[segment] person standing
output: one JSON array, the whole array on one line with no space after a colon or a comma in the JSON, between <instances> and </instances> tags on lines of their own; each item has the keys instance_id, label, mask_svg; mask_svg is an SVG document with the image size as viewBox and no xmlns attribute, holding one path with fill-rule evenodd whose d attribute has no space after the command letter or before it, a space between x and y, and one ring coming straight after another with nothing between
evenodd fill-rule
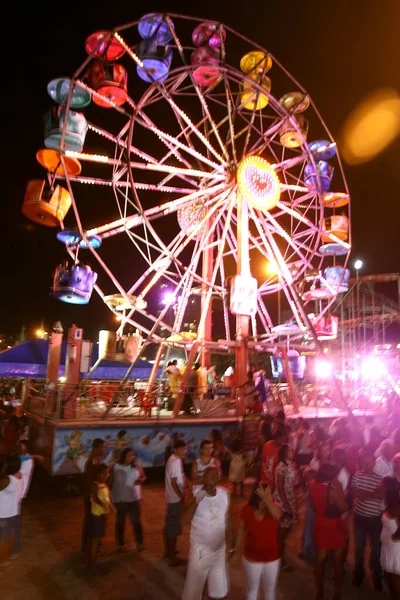
<instances>
[{"instance_id":1,"label":"person standing","mask_svg":"<svg viewBox=\"0 0 400 600\"><path fill-rule=\"evenodd\" d=\"M330 462L331 446L329 441L324 441L319 444L316 449L314 458L310 461L309 467L316 473L321 465L322 464Z\"/></svg>"},{"instance_id":2,"label":"person standing","mask_svg":"<svg viewBox=\"0 0 400 600\"><path fill-rule=\"evenodd\" d=\"M316 479L310 483L310 500L315 514L314 537L316 552L314 567L314 574L317 591L316 600L322 600L323 596L324 575L328 552L331 552L333 564L335 593L332 599L336 600L340 599L343 586L345 573L344 569L346 541L345 525L341 515L347 511L347 506L341 484L337 481L338 469L334 464L322 464L317 472Z\"/></svg>"},{"instance_id":3,"label":"person standing","mask_svg":"<svg viewBox=\"0 0 400 600\"><path fill-rule=\"evenodd\" d=\"M165 531L166 549L166 554L168 558L168 564L173 567L184 563L176 557L176 551L177 537L181 534L180 520L180 516L183 504L186 480L183 465L183 460L186 450L186 442L180 438L174 441L174 452L169 458L166 464L165 477L166 509Z\"/></svg>"},{"instance_id":4,"label":"person standing","mask_svg":"<svg viewBox=\"0 0 400 600\"><path fill-rule=\"evenodd\" d=\"M95 479L95 470L98 465L103 463L102 458L105 448L104 440L97 438L92 441L92 449L91 453L87 459L84 467L83 488L84 519L83 523L81 547L82 554L83 553L87 552L88 530L89 522L91 511L91 493L92 485Z\"/></svg>"},{"instance_id":5,"label":"person standing","mask_svg":"<svg viewBox=\"0 0 400 600\"><path fill-rule=\"evenodd\" d=\"M262 401L264 412L268 411L267 410L267 403L269 394L270 386L270 382L266 376L265 370L261 369L254 374L254 380L255 386L260 398L261 403Z\"/></svg>"},{"instance_id":6,"label":"person standing","mask_svg":"<svg viewBox=\"0 0 400 600\"><path fill-rule=\"evenodd\" d=\"M170 390L171 404L168 408L172 410L176 399L179 393L180 384L182 379L182 375L178 365L177 359L170 360L165 370L166 375L167 373L168 382Z\"/></svg>"},{"instance_id":7,"label":"person standing","mask_svg":"<svg viewBox=\"0 0 400 600\"><path fill-rule=\"evenodd\" d=\"M88 523L88 537L86 546L87 560L87 566L94 574L103 573L103 569L97 567L97 559L98 551L101 541L105 534L106 522L106 516L111 508L115 511L110 499L110 491L106 483L109 475L108 467L104 463L95 465L93 475L94 479L91 486L90 497L90 504L91 508Z\"/></svg>"},{"instance_id":8,"label":"person standing","mask_svg":"<svg viewBox=\"0 0 400 600\"><path fill-rule=\"evenodd\" d=\"M181 526L191 522L189 560L182 600L201 600L204 584L208 582L208 594L210 598L220 599L226 596L229 588L227 568L227 555L232 556L234 549L232 545L232 526L229 493L217 485L219 478L217 469L209 466L203 474L204 482L202 487L195 488L192 499L183 509L180 519Z\"/></svg>"},{"instance_id":9,"label":"person standing","mask_svg":"<svg viewBox=\"0 0 400 600\"><path fill-rule=\"evenodd\" d=\"M339 470L337 479L342 486L342 488L346 499L348 497L348 493L350 489L350 485L351 477L350 473L347 467L347 463L348 457L345 450L341 448L334 448L332 452L331 461Z\"/></svg>"},{"instance_id":10,"label":"person standing","mask_svg":"<svg viewBox=\"0 0 400 600\"><path fill-rule=\"evenodd\" d=\"M400 453L397 453L393 458L392 463L393 465L394 475L393 475L399 484L400 482Z\"/></svg>"},{"instance_id":11,"label":"person standing","mask_svg":"<svg viewBox=\"0 0 400 600\"><path fill-rule=\"evenodd\" d=\"M284 426L279 426L273 434L273 439L265 443L263 447L260 478L261 482L270 485L273 489L275 485L275 470L279 461L279 450L283 445L287 443L287 432Z\"/></svg>"},{"instance_id":12,"label":"person standing","mask_svg":"<svg viewBox=\"0 0 400 600\"><path fill-rule=\"evenodd\" d=\"M294 460L294 450L289 445L285 444L279 448L279 461L275 473L275 486L274 499L282 511L282 516L280 520L278 531L278 538L281 552L283 556L285 541L291 527L296 523L297 516L295 490L295 486L297 477L297 472Z\"/></svg>"},{"instance_id":13,"label":"person standing","mask_svg":"<svg viewBox=\"0 0 400 600\"><path fill-rule=\"evenodd\" d=\"M230 399L234 397L235 387L235 363L233 362L228 366L223 375L223 384L225 388L229 388L231 391L230 396L227 397L227 399L230 398Z\"/></svg>"},{"instance_id":14,"label":"person standing","mask_svg":"<svg viewBox=\"0 0 400 600\"><path fill-rule=\"evenodd\" d=\"M353 585L358 587L362 584L364 577L364 557L367 538L369 538L371 543L370 566L376 591L382 591L382 570L380 562L381 543L380 539L382 526L381 515L382 493L380 487L381 477L373 472L375 461L373 452L364 449L361 455L361 461L362 469L354 474L351 485L352 494L354 501L354 515L355 549L356 555Z\"/></svg>"},{"instance_id":15,"label":"person standing","mask_svg":"<svg viewBox=\"0 0 400 600\"><path fill-rule=\"evenodd\" d=\"M187 385L187 389L184 395L182 404L181 408L185 413L190 415L196 412L194 404L194 398L197 390L198 382L198 373L199 365L198 363L194 363L188 377Z\"/></svg>"},{"instance_id":16,"label":"person standing","mask_svg":"<svg viewBox=\"0 0 400 600\"><path fill-rule=\"evenodd\" d=\"M212 456L214 448L212 441L208 439L204 439L200 444L200 457L193 462L191 472L191 480L194 485L203 483L203 479L204 471L210 466L215 466L218 470L219 476L222 476L221 466L219 462L216 458Z\"/></svg>"},{"instance_id":17,"label":"person standing","mask_svg":"<svg viewBox=\"0 0 400 600\"><path fill-rule=\"evenodd\" d=\"M231 448L232 455L229 470L228 478L232 485L232 495L237 496L244 497L244 481L246 476L245 461L245 456L244 456L242 443L240 439L236 439L232 441Z\"/></svg>"},{"instance_id":18,"label":"person standing","mask_svg":"<svg viewBox=\"0 0 400 600\"><path fill-rule=\"evenodd\" d=\"M18 416L12 415L9 420L5 425L4 430L3 448L5 454L11 454L15 452L20 433L21 433L19 421Z\"/></svg>"},{"instance_id":19,"label":"person standing","mask_svg":"<svg viewBox=\"0 0 400 600\"><path fill-rule=\"evenodd\" d=\"M297 421L296 431L295 435L296 453L296 462L299 467L309 465L313 457L312 437L309 423L300 416Z\"/></svg>"},{"instance_id":20,"label":"person standing","mask_svg":"<svg viewBox=\"0 0 400 600\"><path fill-rule=\"evenodd\" d=\"M384 573L385 580L390 596L391 600L399 600L400 596L400 497L399 493L400 489L398 484L394 479L386 477L383 481L383 486L385 490L385 503L386 509L382 516L381 551L381 563Z\"/></svg>"},{"instance_id":21,"label":"person standing","mask_svg":"<svg viewBox=\"0 0 400 600\"><path fill-rule=\"evenodd\" d=\"M384 440L381 445L381 454L376 460L374 468L374 472L382 478L386 476L394 477L394 470L392 461L394 454L394 448L393 443L389 440Z\"/></svg>"},{"instance_id":22,"label":"person standing","mask_svg":"<svg viewBox=\"0 0 400 600\"><path fill-rule=\"evenodd\" d=\"M259 484L252 494L247 505L242 508L236 538L237 555L240 556L244 537L243 552L243 564L246 572L247 586L247 600L257 600L260 581L262 581L264 596L264 600L275 600L277 583L281 562L281 554L278 542L278 527L282 512L279 506L273 502L270 488Z\"/></svg>"},{"instance_id":23,"label":"person standing","mask_svg":"<svg viewBox=\"0 0 400 600\"><path fill-rule=\"evenodd\" d=\"M130 448L125 448L121 453L119 461L114 466L111 472L110 485L113 503L116 509L116 525L115 527L116 539L119 551L125 552L129 549L125 542L125 522L127 515L131 522L138 550L140 552L144 549L143 542L143 533L140 516L140 499L138 496L136 488L143 480L141 476L141 472L135 466L135 452Z\"/></svg>"},{"instance_id":24,"label":"person standing","mask_svg":"<svg viewBox=\"0 0 400 600\"><path fill-rule=\"evenodd\" d=\"M206 376L207 378L207 389L206 398L208 399L212 399L214 395L214 390L218 383L220 383L220 379L217 375L216 370L216 365L211 365L207 372Z\"/></svg>"},{"instance_id":25,"label":"person standing","mask_svg":"<svg viewBox=\"0 0 400 600\"><path fill-rule=\"evenodd\" d=\"M259 397L259 395L254 382L253 375L252 371L248 371L246 380L243 384L239 385L237 389L240 393L243 399L243 404L245 408L246 412L249 412L250 408Z\"/></svg>"},{"instance_id":26,"label":"person standing","mask_svg":"<svg viewBox=\"0 0 400 600\"><path fill-rule=\"evenodd\" d=\"M20 550L21 523L20 516L20 509L23 490L23 483L22 476L19 474L21 463L19 456L11 454L0 460L0 563L6 561L14 555L18 554Z\"/></svg>"}]
</instances>

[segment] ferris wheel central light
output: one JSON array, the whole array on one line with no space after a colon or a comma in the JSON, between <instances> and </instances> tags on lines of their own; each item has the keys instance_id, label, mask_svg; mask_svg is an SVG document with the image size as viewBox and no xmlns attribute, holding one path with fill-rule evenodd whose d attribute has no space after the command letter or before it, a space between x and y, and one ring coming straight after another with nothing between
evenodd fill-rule
<instances>
[{"instance_id":1,"label":"ferris wheel central light","mask_svg":"<svg viewBox=\"0 0 400 600\"><path fill-rule=\"evenodd\" d=\"M237 173L237 180L239 189L244 198L255 208L262 210L270 210L276 206L279 201L280 195L280 182L275 170L270 163L261 157L253 156L249 156L242 161L239 165Z\"/></svg>"}]
</instances>

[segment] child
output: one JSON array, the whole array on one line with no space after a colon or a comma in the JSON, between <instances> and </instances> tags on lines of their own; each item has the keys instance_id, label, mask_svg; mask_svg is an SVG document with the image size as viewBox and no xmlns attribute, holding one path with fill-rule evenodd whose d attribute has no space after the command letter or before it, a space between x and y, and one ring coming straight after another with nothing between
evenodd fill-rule
<instances>
[{"instance_id":1,"label":"child","mask_svg":"<svg viewBox=\"0 0 400 600\"><path fill-rule=\"evenodd\" d=\"M242 445L240 440L234 440L231 445L232 458L230 463L229 470L229 474L228 478L232 483L232 492L233 496L241 495L239 497L244 497L243 488L243 484L245 477L245 465L243 453ZM236 493L237 489L239 490L239 494Z\"/></svg>"},{"instance_id":2,"label":"child","mask_svg":"<svg viewBox=\"0 0 400 600\"><path fill-rule=\"evenodd\" d=\"M89 538L87 546L87 560L89 569L94 573L104 573L104 570L98 568L96 563L97 559L97 554L100 542L105 535L106 519L106 515L109 511L111 506L115 513L115 509L110 500L110 491L106 483L109 473L107 465L100 464L95 467L94 480L92 484L90 500L91 504L91 512L89 520Z\"/></svg>"}]
</instances>

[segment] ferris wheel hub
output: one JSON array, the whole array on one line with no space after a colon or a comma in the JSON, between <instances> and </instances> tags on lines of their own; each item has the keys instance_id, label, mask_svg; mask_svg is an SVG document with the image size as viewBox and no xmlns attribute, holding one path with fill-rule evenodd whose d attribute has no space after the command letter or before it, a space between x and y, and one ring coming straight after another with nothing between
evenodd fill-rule
<instances>
[{"instance_id":1,"label":"ferris wheel hub","mask_svg":"<svg viewBox=\"0 0 400 600\"><path fill-rule=\"evenodd\" d=\"M239 190L244 198L256 209L265 210L270 210L276 206L280 198L280 182L275 170L268 161L258 156L249 156L240 162L237 172L237 181Z\"/></svg>"}]
</instances>

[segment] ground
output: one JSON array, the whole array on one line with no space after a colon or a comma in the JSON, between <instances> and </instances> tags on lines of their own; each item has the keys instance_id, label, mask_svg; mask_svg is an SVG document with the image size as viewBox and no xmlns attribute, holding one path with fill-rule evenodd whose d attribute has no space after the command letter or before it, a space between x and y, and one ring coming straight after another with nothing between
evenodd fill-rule
<instances>
[{"instance_id":1,"label":"ground","mask_svg":"<svg viewBox=\"0 0 400 600\"><path fill-rule=\"evenodd\" d=\"M50 478L37 466L29 495L23 505L22 546L22 555L0 568L0 598L6 600L95 600L99 599L116 600L177 600L181 598L185 575L185 566L170 568L163 556L164 491L161 474L153 474L150 481L145 484L143 492L142 511L146 550L139 555L134 549L123 555L116 551L114 536L114 516L110 515L100 561L109 570L105 575L93 576L85 569L79 549L82 518L82 499L75 488L76 480L61 478ZM315 596L312 569L294 557L300 552L301 522L290 535L288 559L296 568L291 573L282 572L279 583L278 600L312 600ZM373 592L366 581L359 590L351 587L351 553L350 549L343 599L377 600L384 595ZM230 565L231 589L228 598L234 600L245 599L245 577L240 561L233 559ZM185 527L178 543L182 558L187 556L189 528ZM325 598L329 600L334 594L328 566ZM245 500L238 498L232 500L235 521ZM132 542L132 531L127 529L128 541ZM300 519L302 515L302 504L300 496ZM246 497L250 490L247 486Z\"/></svg>"}]
</instances>

